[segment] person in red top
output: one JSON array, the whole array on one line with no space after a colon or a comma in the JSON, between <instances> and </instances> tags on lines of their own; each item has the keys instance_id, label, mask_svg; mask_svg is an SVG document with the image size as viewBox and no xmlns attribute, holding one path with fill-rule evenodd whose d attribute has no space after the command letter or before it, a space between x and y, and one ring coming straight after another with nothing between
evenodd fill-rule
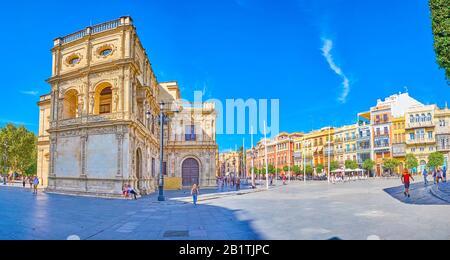
<instances>
[{"instance_id":1,"label":"person in red top","mask_svg":"<svg viewBox=\"0 0 450 260\"><path fill-rule=\"evenodd\" d=\"M410 193L409 192L411 180L414 181L414 179L407 169L405 169L403 174L402 177L402 183L403 183L405 187L405 193L404 191L405 198L407 195L408 199L410 197Z\"/></svg>"}]
</instances>

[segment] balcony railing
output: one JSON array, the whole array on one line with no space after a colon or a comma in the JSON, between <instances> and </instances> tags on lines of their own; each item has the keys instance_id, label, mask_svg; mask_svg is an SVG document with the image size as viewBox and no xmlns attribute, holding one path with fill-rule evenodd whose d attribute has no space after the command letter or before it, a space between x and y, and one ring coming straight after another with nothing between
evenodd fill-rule
<instances>
[{"instance_id":1,"label":"balcony railing","mask_svg":"<svg viewBox=\"0 0 450 260\"><path fill-rule=\"evenodd\" d=\"M423 144L434 143L437 141L434 139L425 138L421 138L419 139L415 139L413 140L409 139L405 142L408 144Z\"/></svg>"},{"instance_id":2,"label":"balcony railing","mask_svg":"<svg viewBox=\"0 0 450 260\"><path fill-rule=\"evenodd\" d=\"M434 127L435 125L435 123L431 121L427 121L425 122L419 122L409 123L406 125L406 129L420 128L427 127Z\"/></svg>"},{"instance_id":3,"label":"balcony railing","mask_svg":"<svg viewBox=\"0 0 450 260\"><path fill-rule=\"evenodd\" d=\"M440 145L437 147L438 152L439 151L450 151L450 145L444 145L446 146Z\"/></svg>"},{"instance_id":4,"label":"balcony railing","mask_svg":"<svg viewBox=\"0 0 450 260\"><path fill-rule=\"evenodd\" d=\"M55 41L55 45L64 44L70 43L83 38L89 35L92 35L111 30L115 29L122 25L125 25L133 23L132 22L130 17L122 17L122 18L111 21L85 28L85 29L79 31L57 39Z\"/></svg>"}]
</instances>

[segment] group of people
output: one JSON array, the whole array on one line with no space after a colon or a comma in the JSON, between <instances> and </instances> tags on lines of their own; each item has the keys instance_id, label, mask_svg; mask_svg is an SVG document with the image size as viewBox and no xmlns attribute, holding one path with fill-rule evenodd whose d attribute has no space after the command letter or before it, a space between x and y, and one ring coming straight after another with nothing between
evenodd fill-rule
<instances>
[{"instance_id":1,"label":"group of people","mask_svg":"<svg viewBox=\"0 0 450 260\"><path fill-rule=\"evenodd\" d=\"M364 180L368 179L368 175L363 173L364 172L350 172L347 174L343 171L341 172L335 172L330 174L330 181L333 183L337 183L351 181Z\"/></svg>"},{"instance_id":2,"label":"group of people","mask_svg":"<svg viewBox=\"0 0 450 260\"><path fill-rule=\"evenodd\" d=\"M446 175L447 170L446 167L439 167L431 171L431 173L428 172L427 169L423 169L422 174L422 175L424 179L424 185L427 186L429 182L428 177L430 174L433 178L434 182L437 186L440 182L447 182ZM406 169L405 169L403 173L401 178L402 182L403 183L405 188L404 193L405 197L410 197L410 188L411 180L415 182L414 178L410 172Z\"/></svg>"},{"instance_id":3,"label":"group of people","mask_svg":"<svg viewBox=\"0 0 450 260\"><path fill-rule=\"evenodd\" d=\"M32 190L33 194L37 194L40 182L39 178L36 176L27 176L29 177L23 176L21 181L23 189L24 187L25 189L28 183L30 189ZM10 179L10 176L2 176L1 183L3 183L3 185L7 185L11 183L12 184L16 182Z\"/></svg>"},{"instance_id":4,"label":"group of people","mask_svg":"<svg viewBox=\"0 0 450 260\"><path fill-rule=\"evenodd\" d=\"M234 190L239 191L241 188L241 178L238 176L222 176L217 178L217 184L221 191L223 191L227 188L236 189Z\"/></svg>"},{"instance_id":5,"label":"group of people","mask_svg":"<svg viewBox=\"0 0 450 260\"><path fill-rule=\"evenodd\" d=\"M131 195L133 199L134 197L134 200L137 200L137 196L138 196L137 192L133 189L131 185L127 184L129 185L123 185L122 189L122 193L125 199L131 198Z\"/></svg>"},{"instance_id":6,"label":"group of people","mask_svg":"<svg viewBox=\"0 0 450 260\"><path fill-rule=\"evenodd\" d=\"M434 184L438 184L441 182L447 182L447 180L446 175L447 171L446 167L437 167L439 168L432 170L430 173L426 170L428 169L423 169L422 174L422 175L424 178L424 184L427 185L428 185L429 181L428 182L428 177L430 174L433 178Z\"/></svg>"}]
</instances>

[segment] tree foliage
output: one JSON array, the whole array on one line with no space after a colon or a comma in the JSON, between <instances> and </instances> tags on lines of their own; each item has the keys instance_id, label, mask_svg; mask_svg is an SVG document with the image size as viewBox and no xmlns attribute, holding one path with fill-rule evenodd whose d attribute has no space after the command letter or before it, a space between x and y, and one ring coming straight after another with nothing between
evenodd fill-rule
<instances>
[{"instance_id":1,"label":"tree foliage","mask_svg":"<svg viewBox=\"0 0 450 260\"><path fill-rule=\"evenodd\" d=\"M439 152L435 152L431 154L430 154L428 158L428 162L427 166L432 169L435 169L439 167L442 167L444 164L445 159L443 154Z\"/></svg>"},{"instance_id":2,"label":"tree foliage","mask_svg":"<svg viewBox=\"0 0 450 260\"><path fill-rule=\"evenodd\" d=\"M375 162L373 161L374 160L368 159L364 161L362 166L363 168L364 169L369 172L371 172L373 169L375 165Z\"/></svg>"},{"instance_id":3,"label":"tree foliage","mask_svg":"<svg viewBox=\"0 0 450 260\"><path fill-rule=\"evenodd\" d=\"M339 169L339 162L335 161L332 161L330 164L330 169L331 171L335 171L335 170Z\"/></svg>"},{"instance_id":4,"label":"tree foliage","mask_svg":"<svg viewBox=\"0 0 450 260\"><path fill-rule=\"evenodd\" d=\"M300 174L301 172L301 170L299 166L295 165L294 167L293 165L292 172L295 174Z\"/></svg>"},{"instance_id":5,"label":"tree foliage","mask_svg":"<svg viewBox=\"0 0 450 260\"><path fill-rule=\"evenodd\" d=\"M407 169L411 170L416 169L419 165L419 164L418 160L414 154L407 154L405 158L405 165Z\"/></svg>"},{"instance_id":6,"label":"tree foliage","mask_svg":"<svg viewBox=\"0 0 450 260\"><path fill-rule=\"evenodd\" d=\"M0 170L4 171L4 167L6 167L8 172L15 172L26 175L35 175L37 172L37 138L34 133L30 132L24 126L18 127L12 124L8 124L0 130L0 148L1 152L0 156L2 169Z\"/></svg>"},{"instance_id":7,"label":"tree foliage","mask_svg":"<svg viewBox=\"0 0 450 260\"><path fill-rule=\"evenodd\" d=\"M383 168L391 173L393 173L396 168L400 165L400 161L396 159L385 159L383 162Z\"/></svg>"},{"instance_id":8,"label":"tree foliage","mask_svg":"<svg viewBox=\"0 0 450 260\"><path fill-rule=\"evenodd\" d=\"M346 160L345 163L345 168L348 169L354 170L358 168L358 165L356 161L350 160Z\"/></svg>"},{"instance_id":9,"label":"tree foliage","mask_svg":"<svg viewBox=\"0 0 450 260\"><path fill-rule=\"evenodd\" d=\"M322 173L324 169L324 165L322 164L318 164L316 167L317 174L318 173Z\"/></svg>"},{"instance_id":10,"label":"tree foliage","mask_svg":"<svg viewBox=\"0 0 450 260\"><path fill-rule=\"evenodd\" d=\"M432 28L434 36L434 46L437 57L437 62L441 68L445 70L447 81L450 85L450 0L430 0L429 5L431 10L432 22Z\"/></svg>"}]
</instances>

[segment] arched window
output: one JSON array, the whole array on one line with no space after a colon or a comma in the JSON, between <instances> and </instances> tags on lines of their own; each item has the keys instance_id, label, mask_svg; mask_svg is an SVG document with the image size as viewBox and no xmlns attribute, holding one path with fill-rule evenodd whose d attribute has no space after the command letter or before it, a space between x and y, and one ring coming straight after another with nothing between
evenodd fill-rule
<instances>
[{"instance_id":1,"label":"arched window","mask_svg":"<svg viewBox=\"0 0 450 260\"><path fill-rule=\"evenodd\" d=\"M98 86L97 87L95 97L95 109L94 113L98 115L112 113L112 88L110 84L106 83L103 83Z\"/></svg>"},{"instance_id":2,"label":"arched window","mask_svg":"<svg viewBox=\"0 0 450 260\"><path fill-rule=\"evenodd\" d=\"M426 122L426 116L427 115L423 114L421 116L421 122Z\"/></svg>"},{"instance_id":3,"label":"arched window","mask_svg":"<svg viewBox=\"0 0 450 260\"><path fill-rule=\"evenodd\" d=\"M420 121L420 117L417 113L416 118L416 123L419 123Z\"/></svg>"},{"instance_id":4,"label":"arched window","mask_svg":"<svg viewBox=\"0 0 450 260\"><path fill-rule=\"evenodd\" d=\"M432 114L430 113L428 113L427 117L427 121L431 122L432 120Z\"/></svg>"},{"instance_id":5,"label":"arched window","mask_svg":"<svg viewBox=\"0 0 450 260\"><path fill-rule=\"evenodd\" d=\"M412 114L410 117L410 123L414 123L414 117Z\"/></svg>"},{"instance_id":6,"label":"arched window","mask_svg":"<svg viewBox=\"0 0 450 260\"><path fill-rule=\"evenodd\" d=\"M78 115L78 92L75 90L71 90L64 94L63 113L63 119L72 119L77 117Z\"/></svg>"}]
</instances>

